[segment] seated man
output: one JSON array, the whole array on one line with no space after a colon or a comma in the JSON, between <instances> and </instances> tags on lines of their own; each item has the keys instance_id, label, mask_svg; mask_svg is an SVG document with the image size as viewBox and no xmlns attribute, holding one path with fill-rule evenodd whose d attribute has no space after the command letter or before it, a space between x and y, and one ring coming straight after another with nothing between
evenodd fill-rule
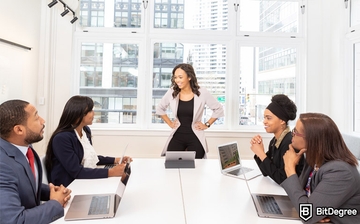
<instances>
[{"instance_id":1,"label":"seated man","mask_svg":"<svg viewBox=\"0 0 360 224\"><path fill-rule=\"evenodd\" d=\"M65 212L63 208L67 203L70 198L71 191L63 186L46 185L42 183L42 172L41 163L38 155L32 148L31 144L39 141L43 139L44 119L39 116L35 107L27 102L20 100L10 100L0 104L0 193L1 197L0 204L0 211L1 223L49 223L63 216ZM47 201L41 205L40 201Z\"/></svg>"}]
</instances>

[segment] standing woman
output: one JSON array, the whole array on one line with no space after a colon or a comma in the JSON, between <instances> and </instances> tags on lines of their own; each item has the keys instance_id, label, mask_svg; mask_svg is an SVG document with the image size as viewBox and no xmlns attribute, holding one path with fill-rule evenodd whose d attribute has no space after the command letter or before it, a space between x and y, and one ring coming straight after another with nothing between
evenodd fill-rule
<instances>
[{"instance_id":1,"label":"standing woman","mask_svg":"<svg viewBox=\"0 0 360 224\"><path fill-rule=\"evenodd\" d=\"M172 70L171 87L162 98L161 102L157 105L156 114L161 116L162 119L168 124L172 131L161 154L163 156L166 151L196 151L196 158L206 158L206 154L208 149L204 133L204 130L208 129L218 118L224 116L223 106L204 88L200 88L198 84L194 69L190 64L179 64ZM206 104L213 112L210 119L204 123L201 122L205 106ZM170 106L175 118L174 120L170 120L166 113L168 106Z\"/></svg>"},{"instance_id":2,"label":"standing woman","mask_svg":"<svg viewBox=\"0 0 360 224\"><path fill-rule=\"evenodd\" d=\"M323 222L342 223L346 224L351 223L360 223L360 176L357 167L358 163L356 158L350 151L346 145L338 128L331 118L326 115L318 113L306 113L301 115L292 133L293 133L292 143L284 156L285 168L287 178L281 185L285 190L290 198L295 208L299 211L299 204L305 203L312 204L312 218L306 221L308 223L315 223L319 221ZM306 155L306 162L304 168L299 178L296 174L295 167L304 152ZM325 210L333 209L332 215L330 212L325 213ZM293 148L301 149L297 154ZM317 213L319 208L322 214ZM338 212L334 212L335 208ZM348 211L351 211L349 215Z\"/></svg>"},{"instance_id":3,"label":"standing woman","mask_svg":"<svg viewBox=\"0 0 360 224\"><path fill-rule=\"evenodd\" d=\"M125 182L126 174L124 170L127 161L131 162L131 158L125 156L124 163L120 164L120 158L108 157L97 155L92 145L91 132L90 128L86 125L91 125L94 117L94 112L93 110L94 104L91 98L84 96L73 96L68 101L65 106L58 125L51 137L47 147L45 162L49 182L56 184L62 184L67 187L74 179L86 179L105 178L113 176L122 176ZM107 164L118 164L112 168L111 169L97 168L97 165L104 165Z\"/></svg>"},{"instance_id":4,"label":"standing woman","mask_svg":"<svg viewBox=\"0 0 360 224\"><path fill-rule=\"evenodd\" d=\"M292 138L290 127L288 125L288 120L294 120L296 117L297 108L293 101L283 94L273 95L271 102L264 111L264 120L263 122L267 133L273 133L274 136L270 142L267 152L265 154L263 141L260 135L254 136L251 141L251 150L255 153L254 158L258 165L264 176L268 176L274 180L275 182L279 184L286 179L286 174L284 168L283 156L288 149ZM300 176L304 162L303 156L296 167L296 173Z\"/></svg>"}]
</instances>

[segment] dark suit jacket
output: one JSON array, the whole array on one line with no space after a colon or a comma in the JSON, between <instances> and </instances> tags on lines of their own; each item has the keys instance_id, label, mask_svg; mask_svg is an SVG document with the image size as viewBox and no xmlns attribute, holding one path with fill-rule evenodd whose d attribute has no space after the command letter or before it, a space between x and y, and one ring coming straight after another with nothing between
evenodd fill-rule
<instances>
[{"instance_id":1,"label":"dark suit jacket","mask_svg":"<svg viewBox=\"0 0 360 224\"><path fill-rule=\"evenodd\" d=\"M63 208L60 203L54 200L49 200L50 192L48 185L42 184L42 171L40 159L36 152L33 150L34 155L38 166L37 167L39 178L38 189L36 192L36 186L32 171L26 158L19 149L0 137L0 217L0 221L2 224L9 223L49 223L63 216L64 212ZM40 204L40 201L44 201L49 199L46 203Z\"/></svg>"},{"instance_id":2,"label":"dark suit jacket","mask_svg":"<svg viewBox=\"0 0 360 224\"><path fill-rule=\"evenodd\" d=\"M52 146L54 155L52 160L53 166L51 171L47 170L48 176L48 181L56 185L64 184L62 185L67 186L75 179L85 179L104 178L108 178L108 169L99 168L84 168L81 164L84 154L82 145L78 139L75 132L73 131L65 131L57 134L53 139ZM98 165L110 164L114 163L115 157L108 157L98 156L99 160ZM87 136L89 139L90 143L92 143L91 138L91 133L89 127L84 127L84 128L88 134Z\"/></svg>"},{"instance_id":3,"label":"dark suit jacket","mask_svg":"<svg viewBox=\"0 0 360 224\"><path fill-rule=\"evenodd\" d=\"M311 193L310 198L306 196L304 189L308 179L310 171L314 168L308 166L305 162L304 170L300 176L294 175L287 178L281 185L285 190L299 213L299 203L311 203L313 208L313 217L306 222L309 223L315 223L326 216L316 216L316 208L324 207L340 209L357 209L357 216L344 216L341 218L338 216L329 216L332 223L356 224L360 223L360 175L356 167L352 166L345 162L336 160L328 162L322 165L317 172L314 173L311 180Z\"/></svg>"}]
</instances>

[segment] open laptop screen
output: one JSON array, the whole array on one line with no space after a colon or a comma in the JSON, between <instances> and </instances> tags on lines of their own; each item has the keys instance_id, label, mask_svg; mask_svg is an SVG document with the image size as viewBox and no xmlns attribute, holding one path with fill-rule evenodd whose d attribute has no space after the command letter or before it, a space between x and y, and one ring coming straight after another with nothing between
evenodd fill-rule
<instances>
[{"instance_id":1,"label":"open laptop screen","mask_svg":"<svg viewBox=\"0 0 360 224\"><path fill-rule=\"evenodd\" d=\"M223 170L240 164L239 152L238 151L237 142L233 142L222 145L219 145L218 148L219 154L219 158L221 162L221 165Z\"/></svg>"}]
</instances>

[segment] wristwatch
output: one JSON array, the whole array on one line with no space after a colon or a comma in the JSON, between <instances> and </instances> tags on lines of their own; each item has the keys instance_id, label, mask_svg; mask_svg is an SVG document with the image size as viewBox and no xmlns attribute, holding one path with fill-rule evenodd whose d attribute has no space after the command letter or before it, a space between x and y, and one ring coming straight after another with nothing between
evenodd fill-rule
<instances>
[{"instance_id":1,"label":"wristwatch","mask_svg":"<svg viewBox=\"0 0 360 224\"><path fill-rule=\"evenodd\" d=\"M210 127L211 126L209 122L206 122L205 124L209 129Z\"/></svg>"}]
</instances>

